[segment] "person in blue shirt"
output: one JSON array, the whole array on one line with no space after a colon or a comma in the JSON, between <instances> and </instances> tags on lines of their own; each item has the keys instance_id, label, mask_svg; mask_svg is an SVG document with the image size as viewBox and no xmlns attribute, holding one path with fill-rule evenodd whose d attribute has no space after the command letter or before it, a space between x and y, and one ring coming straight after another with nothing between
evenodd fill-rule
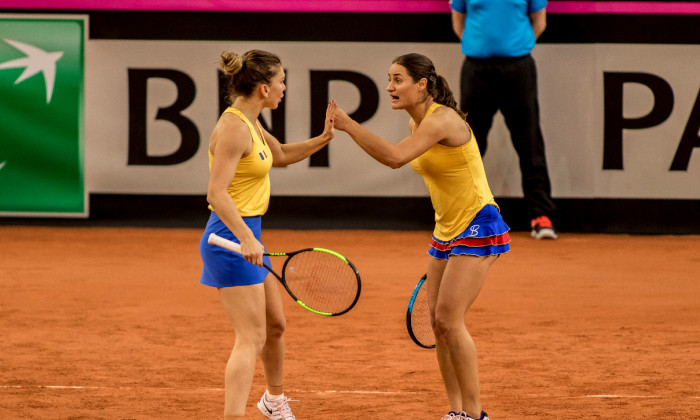
<instances>
[{"instance_id":1,"label":"person in blue shirt","mask_svg":"<svg viewBox=\"0 0 700 420\"><path fill-rule=\"evenodd\" d=\"M461 40L461 49L465 57L461 72L461 92L460 107L467 115L467 121L474 132L482 156L487 151L487 138L495 113L500 109L510 133L512 142L519 157L523 192L532 230L530 235L537 239L557 239L557 234L551 220L556 210L551 194L551 187L545 154L544 142L540 126L536 68L534 60L530 53L546 26L546 10L547 0L450 0L453 30Z\"/></svg>"}]
</instances>

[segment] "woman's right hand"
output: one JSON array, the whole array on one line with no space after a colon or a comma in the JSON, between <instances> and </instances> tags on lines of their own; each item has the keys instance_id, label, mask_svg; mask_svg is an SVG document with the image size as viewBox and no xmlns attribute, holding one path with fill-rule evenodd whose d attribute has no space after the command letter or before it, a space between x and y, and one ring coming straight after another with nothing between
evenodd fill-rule
<instances>
[{"instance_id":1,"label":"woman's right hand","mask_svg":"<svg viewBox=\"0 0 700 420\"><path fill-rule=\"evenodd\" d=\"M262 244L256 239L254 238L249 240L241 241L241 249L243 256L245 260L262 268L263 264L263 260L264 248Z\"/></svg>"},{"instance_id":2,"label":"woman's right hand","mask_svg":"<svg viewBox=\"0 0 700 420\"><path fill-rule=\"evenodd\" d=\"M336 129L343 131L347 131L351 122L353 121L342 108L336 105L334 111L333 120L333 124ZM331 102L335 104L335 99Z\"/></svg>"}]
</instances>

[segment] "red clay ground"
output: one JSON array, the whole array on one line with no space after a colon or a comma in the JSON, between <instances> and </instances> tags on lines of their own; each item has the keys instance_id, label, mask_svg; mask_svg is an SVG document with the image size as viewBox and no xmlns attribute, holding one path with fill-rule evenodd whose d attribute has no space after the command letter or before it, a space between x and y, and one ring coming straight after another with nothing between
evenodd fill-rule
<instances>
[{"instance_id":1,"label":"red clay ground","mask_svg":"<svg viewBox=\"0 0 700 420\"><path fill-rule=\"evenodd\" d=\"M223 368L235 338L214 291L197 283L201 266L197 247L201 231L189 229L0 227L0 419L220 419L223 411ZM692 419L700 413L700 236L562 235L560 241L534 241L524 233L514 233L511 252L496 262L467 322L479 349L483 405L493 419ZM388 418L439 419L448 408L433 351L414 346L404 328L405 307L413 286L424 271L429 232L364 231L297 231L267 230L262 238L268 250L285 251L314 245L335 250L350 258L362 274L363 290L359 304L349 313L338 318L317 317L285 298L288 319L286 385L297 418L347 420ZM250 419L262 419L253 405L264 389L260 364L247 409Z\"/></svg>"}]
</instances>

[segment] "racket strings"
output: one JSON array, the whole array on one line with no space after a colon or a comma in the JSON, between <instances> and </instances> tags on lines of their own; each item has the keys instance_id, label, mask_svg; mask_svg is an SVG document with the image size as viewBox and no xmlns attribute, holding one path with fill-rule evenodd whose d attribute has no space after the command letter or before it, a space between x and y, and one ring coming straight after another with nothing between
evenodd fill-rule
<instances>
[{"instance_id":1,"label":"racket strings","mask_svg":"<svg viewBox=\"0 0 700 420\"><path fill-rule=\"evenodd\" d=\"M418 293L414 302L410 317L410 327L416 339L424 346L433 346L437 343L435 337L430 320L430 315L427 292L427 285L423 284L419 289Z\"/></svg>"},{"instance_id":2,"label":"racket strings","mask_svg":"<svg viewBox=\"0 0 700 420\"><path fill-rule=\"evenodd\" d=\"M299 300L309 307L323 312L338 313L344 311L354 302L358 289L358 282L355 272L352 267L339 257L323 251L310 250L294 255L288 262L285 268L284 276L289 287Z\"/></svg>"}]
</instances>

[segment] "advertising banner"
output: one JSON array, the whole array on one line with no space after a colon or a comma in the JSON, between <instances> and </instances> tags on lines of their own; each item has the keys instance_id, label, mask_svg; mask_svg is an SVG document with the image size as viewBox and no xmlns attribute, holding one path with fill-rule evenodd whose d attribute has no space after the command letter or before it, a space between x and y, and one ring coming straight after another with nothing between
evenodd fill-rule
<instances>
[{"instance_id":1,"label":"advertising banner","mask_svg":"<svg viewBox=\"0 0 700 420\"><path fill-rule=\"evenodd\" d=\"M84 183L83 146L84 137L83 102L84 61L86 21L79 17L63 17L49 18L0 15L0 215L35 215L68 216L88 215L87 196Z\"/></svg>"},{"instance_id":2,"label":"advertising banner","mask_svg":"<svg viewBox=\"0 0 700 420\"><path fill-rule=\"evenodd\" d=\"M393 143L409 135L407 113L392 110L386 89L388 69L394 57L409 52L426 53L459 97L459 73L462 57L457 43L253 42L91 40L87 87L89 187L91 192L126 194L205 194L208 175L207 154L208 137L221 111L220 94L222 87L216 70L220 51L244 52L257 47L280 55L287 74L287 89L281 109L264 112L262 118L278 139L293 143L321 133L326 103L333 98L349 113L355 113L365 127ZM700 101L700 80L695 69L700 68L700 45L544 44L534 50L539 72L541 116L554 198L617 198L700 199ZM427 196L422 180L407 166L393 171L369 158L345 133L339 133L326 150L302 163L272 170L273 195L397 197ZM519 162L502 118L498 113L489 137L489 148L483 160L491 188L497 197L521 197Z\"/></svg>"}]
</instances>

